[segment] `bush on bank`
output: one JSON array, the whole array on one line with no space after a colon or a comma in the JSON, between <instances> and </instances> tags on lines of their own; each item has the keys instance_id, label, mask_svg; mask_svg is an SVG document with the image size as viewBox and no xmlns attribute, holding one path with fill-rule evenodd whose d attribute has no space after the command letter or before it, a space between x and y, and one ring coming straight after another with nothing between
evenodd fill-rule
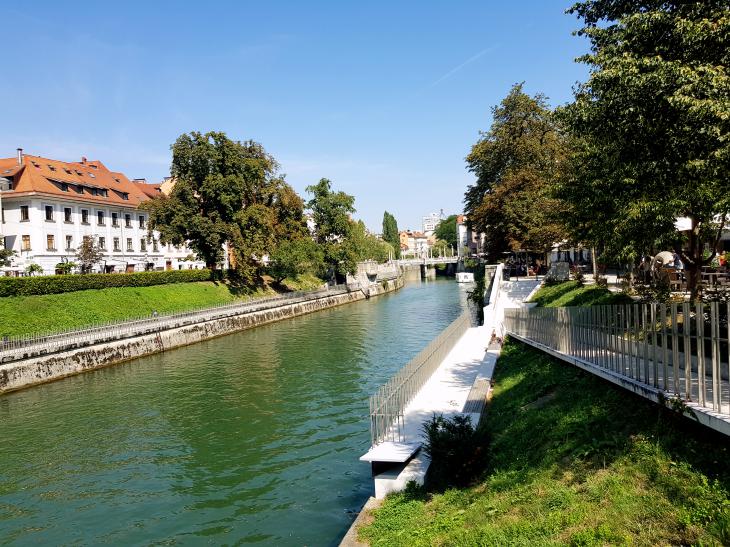
<instances>
[{"instance_id":1,"label":"bush on bank","mask_svg":"<svg viewBox=\"0 0 730 547\"><path fill-rule=\"evenodd\" d=\"M176 270L132 273L107 274L55 275L35 277L11 278L13 277L0 278L0 297L54 294L92 289L100 289L116 287L143 287L157 285L206 281L210 281L212 277L212 272L206 268L196 270Z\"/></svg>"}]
</instances>

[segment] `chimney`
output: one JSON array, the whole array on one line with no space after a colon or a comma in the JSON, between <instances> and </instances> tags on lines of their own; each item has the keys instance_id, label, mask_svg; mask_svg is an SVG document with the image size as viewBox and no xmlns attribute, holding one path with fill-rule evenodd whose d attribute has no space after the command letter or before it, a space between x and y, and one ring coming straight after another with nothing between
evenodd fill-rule
<instances>
[{"instance_id":1,"label":"chimney","mask_svg":"<svg viewBox=\"0 0 730 547\"><path fill-rule=\"evenodd\" d=\"M87 158L84 156L82 156L81 161L81 163L85 165L87 161Z\"/></svg>"},{"instance_id":2,"label":"chimney","mask_svg":"<svg viewBox=\"0 0 730 547\"><path fill-rule=\"evenodd\" d=\"M23 161L23 149L21 148L17 148L17 161L19 165L22 165Z\"/></svg>"}]
</instances>

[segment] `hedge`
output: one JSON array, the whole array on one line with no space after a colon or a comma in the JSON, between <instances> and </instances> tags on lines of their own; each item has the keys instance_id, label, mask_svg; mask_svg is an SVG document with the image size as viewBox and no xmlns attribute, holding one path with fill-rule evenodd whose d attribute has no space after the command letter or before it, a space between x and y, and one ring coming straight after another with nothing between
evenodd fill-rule
<instances>
[{"instance_id":1,"label":"hedge","mask_svg":"<svg viewBox=\"0 0 730 547\"><path fill-rule=\"evenodd\" d=\"M0 297L52 294L92 289L100 289L114 287L139 287L166 284L208 281L212 280L212 271L207 269L189 269L185 270L156 271L132 273L91 274L54 275L33 277L8 277L0 278Z\"/></svg>"}]
</instances>

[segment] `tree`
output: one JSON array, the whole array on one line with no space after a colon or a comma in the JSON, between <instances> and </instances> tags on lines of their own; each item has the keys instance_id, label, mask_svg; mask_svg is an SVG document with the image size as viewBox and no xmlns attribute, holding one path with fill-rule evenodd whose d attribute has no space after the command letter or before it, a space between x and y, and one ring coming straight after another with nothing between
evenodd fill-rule
<instances>
[{"instance_id":1,"label":"tree","mask_svg":"<svg viewBox=\"0 0 730 547\"><path fill-rule=\"evenodd\" d=\"M320 245L307 237L282 242L270 256L271 262L270 272L278 284L288 277L292 278L307 273L320 276L324 273L324 254Z\"/></svg>"},{"instance_id":2,"label":"tree","mask_svg":"<svg viewBox=\"0 0 730 547\"><path fill-rule=\"evenodd\" d=\"M349 216L355 211L354 204L354 197L341 191L335 192L331 190L331 181L323 178L316 185L308 186L305 190L313 196L306 205L311 211L313 220L315 225L314 230L315 241L321 245L323 249L326 263L332 271L342 276L348 273L354 273L356 268L356 258L349 248L343 247L343 243L349 236L354 225Z\"/></svg>"},{"instance_id":3,"label":"tree","mask_svg":"<svg viewBox=\"0 0 730 547\"><path fill-rule=\"evenodd\" d=\"M90 237L84 237L81 244L78 248L76 254L76 258L81 267L81 273L88 273L92 269L94 265L102 261L104 256L103 252L94 239Z\"/></svg>"},{"instance_id":4,"label":"tree","mask_svg":"<svg viewBox=\"0 0 730 547\"><path fill-rule=\"evenodd\" d=\"M0 251L0 267L7 267L11 266L12 260L16 255L16 252L11 249L1 248Z\"/></svg>"},{"instance_id":5,"label":"tree","mask_svg":"<svg viewBox=\"0 0 730 547\"><path fill-rule=\"evenodd\" d=\"M386 210L383 217L382 232L383 240L391 245L393 249L395 259L400 259L400 237L397 222L394 216Z\"/></svg>"},{"instance_id":6,"label":"tree","mask_svg":"<svg viewBox=\"0 0 730 547\"><path fill-rule=\"evenodd\" d=\"M436 228L435 233L436 238L445 242L448 246L452 246L456 249L458 240L457 229L457 215L451 215L439 222Z\"/></svg>"},{"instance_id":7,"label":"tree","mask_svg":"<svg viewBox=\"0 0 730 547\"><path fill-rule=\"evenodd\" d=\"M727 178L730 155L730 81L728 77L730 26L727 0L708 0L701 2L630 0L592 0L576 3L569 11L583 20L583 27L578 33L591 41L591 52L579 59L590 67L589 80L576 88L575 101L562 113L567 126L580 141L575 155L576 173L561 186L560 194L573 202L577 214L572 224L589 238L626 257L672 241L686 266L693 300L696 296L701 267L712 260L730 208ZM677 217L689 218L690 229L684 239L679 237L674 224ZM710 256L702 258L705 243L711 247Z\"/></svg>"},{"instance_id":8,"label":"tree","mask_svg":"<svg viewBox=\"0 0 730 547\"><path fill-rule=\"evenodd\" d=\"M187 244L214 270L223 258L223 245L227 243L232 250L236 270L245 283L253 283L260 274L263 256L274 250L279 240L307 233L303 215L303 202L278 173L279 166L260 144L253 141L233 141L221 132L198 133L182 134L172 146L173 157L171 170L175 183L169 196L160 196L146 203L145 207L150 213L149 229L159 231L161 243L171 242L176 245Z\"/></svg>"},{"instance_id":9,"label":"tree","mask_svg":"<svg viewBox=\"0 0 730 547\"><path fill-rule=\"evenodd\" d=\"M499 105L492 109L493 121L490 131L483 133L466 158L468 169L476 175L478 181L469 187L465 195L466 213L474 229L487 234L486 252L493 256L512 250L525 249L547 251L553 243L564 239L565 232L560 221L561 205L553 196L554 185L562 176L567 163L568 142L547 105L545 96L539 94L532 97L523 92L523 84L516 84Z\"/></svg>"},{"instance_id":10,"label":"tree","mask_svg":"<svg viewBox=\"0 0 730 547\"><path fill-rule=\"evenodd\" d=\"M365 225L362 221L353 222L347 238L343 241L342 246L346 256L354 262L369 260L374 260L380 263L386 262L394 251L390 243L379 239L375 236L369 233Z\"/></svg>"},{"instance_id":11,"label":"tree","mask_svg":"<svg viewBox=\"0 0 730 547\"><path fill-rule=\"evenodd\" d=\"M28 275L33 276L37 273L43 273L43 269L40 265L35 263L30 263L25 269L25 271Z\"/></svg>"}]
</instances>

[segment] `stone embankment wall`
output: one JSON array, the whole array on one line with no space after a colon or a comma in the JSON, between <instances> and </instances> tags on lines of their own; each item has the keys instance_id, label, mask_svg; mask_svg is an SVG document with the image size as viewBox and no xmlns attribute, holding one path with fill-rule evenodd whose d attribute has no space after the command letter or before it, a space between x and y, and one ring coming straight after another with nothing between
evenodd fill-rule
<instances>
[{"instance_id":1,"label":"stone embankment wall","mask_svg":"<svg viewBox=\"0 0 730 547\"><path fill-rule=\"evenodd\" d=\"M11 391L91 370L228 334L284 319L302 315L353 302L399 289L404 285L403 277L372 284L365 290L356 290L344 294L322 297L314 296L311 300L283 305L279 307L189 325L79 349L41 356L0 366L0 393Z\"/></svg>"}]
</instances>

